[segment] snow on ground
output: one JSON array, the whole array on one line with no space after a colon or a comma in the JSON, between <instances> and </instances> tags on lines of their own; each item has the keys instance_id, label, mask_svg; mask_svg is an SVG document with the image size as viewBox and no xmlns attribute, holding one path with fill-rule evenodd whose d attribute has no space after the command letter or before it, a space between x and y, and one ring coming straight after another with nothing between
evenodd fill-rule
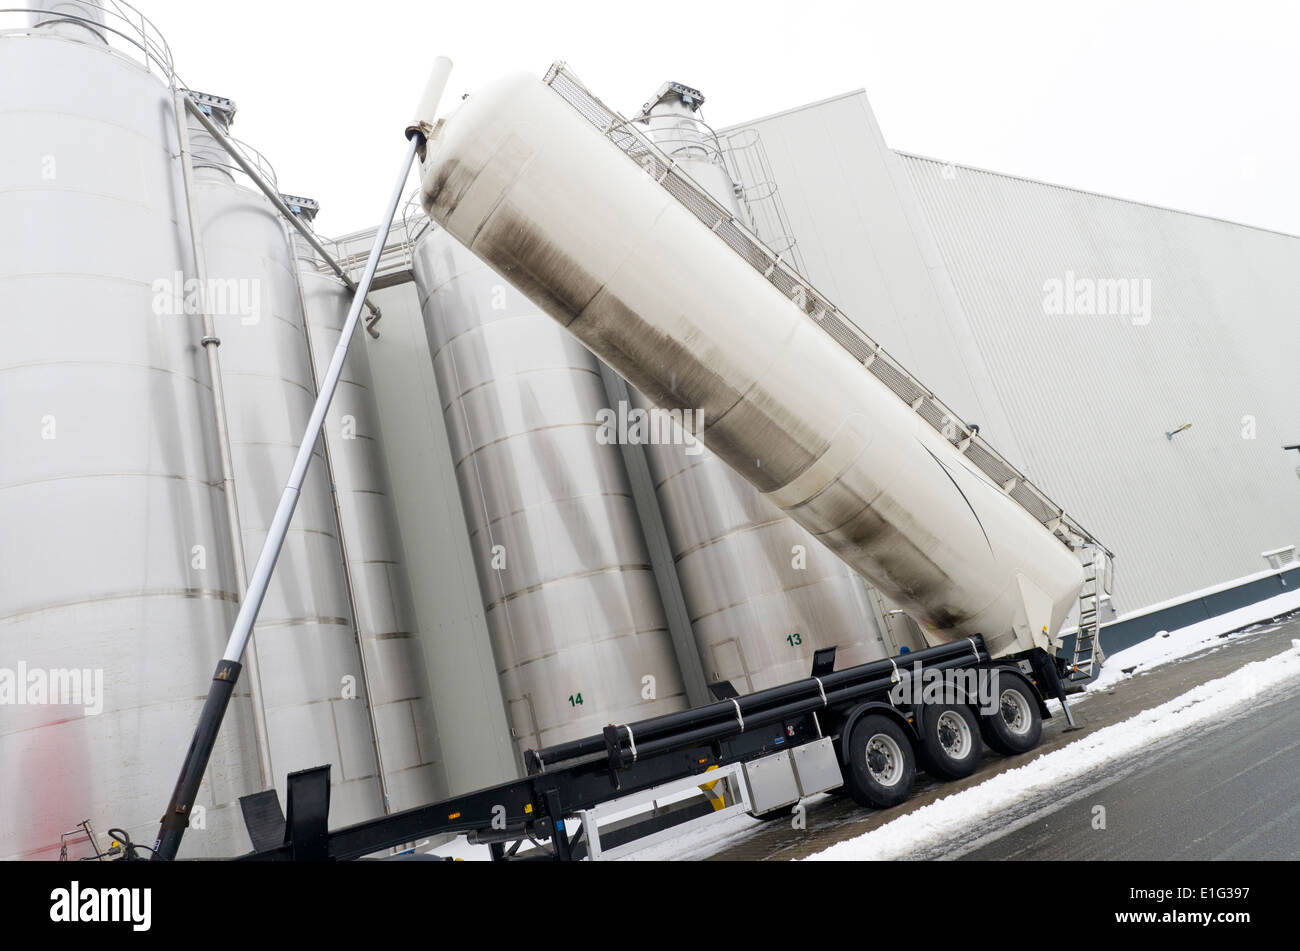
<instances>
[{"instance_id":1,"label":"snow on ground","mask_svg":"<svg viewBox=\"0 0 1300 951\"><path fill-rule=\"evenodd\" d=\"M767 824L746 814L738 814L719 821L703 820L693 828L682 830L682 834L663 840L625 856L625 860L648 861L679 861L703 859L720 851L732 842L746 837L752 832Z\"/></svg>"},{"instance_id":2,"label":"snow on ground","mask_svg":"<svg viewBox=\"0 0 1300 951\"><path fill-rule=\"evenodd\" d=\"M1098 679L1088 685L1088 691L1107 690L1119 682L1145 673L1156 666L1220 645L1237 637L1261 633L1262 625L1245 627L1263 619L1275 618L1300 609L1300 590L1279 595L1171 632L1161 632L1129 648L1107 656ZM1223 637L1228 632L1235 632L1232 637Z\"/></svg>"},{"instance_id":3,"label":"snow on ground","mask_svg":"<svg viewBox=\"0 0 1300 951\"><path fill-rule=\"evenodd\" d=\"M1291 649L1267 660L1251 663L1224 677L1203 684L1174 699L1047 754L1019 768L1000 773L981 784L936 801L861 836L837 844L812 856L808 860L866 860L902 858L920 849L936 847L962 831L972 829L993 814L1022 799L1047 792L1100 767L1136 756L1150 745L1201 724L1232 715L1266 689L1300 676L1300 641L1293 641Z\"/></svg>"}]
</instances>

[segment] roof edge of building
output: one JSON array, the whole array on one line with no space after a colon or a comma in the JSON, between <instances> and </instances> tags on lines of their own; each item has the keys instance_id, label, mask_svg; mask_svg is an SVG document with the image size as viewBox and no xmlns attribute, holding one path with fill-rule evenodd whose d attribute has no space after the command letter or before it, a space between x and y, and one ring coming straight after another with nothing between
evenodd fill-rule
<instances>
[{"instance_id":1,"label":"roof edge of building","mask_svg":"<svg viewBox=\"0 0 1300 951\"><path fill-rule=\"evenodd\" d=\"M1295 239L1300 239L1299 235L1277 229L1224 218L1208 214L1170 207L1116 195L1107 194L1089 189L1036 179L1023 175L998 171L982 167L960 163L899 149L891 149L897 156L965 170L1105 199L1117 201L1161 211L1213 221L1237 227L1241 227Z\"/></svg>"}]
</instances>

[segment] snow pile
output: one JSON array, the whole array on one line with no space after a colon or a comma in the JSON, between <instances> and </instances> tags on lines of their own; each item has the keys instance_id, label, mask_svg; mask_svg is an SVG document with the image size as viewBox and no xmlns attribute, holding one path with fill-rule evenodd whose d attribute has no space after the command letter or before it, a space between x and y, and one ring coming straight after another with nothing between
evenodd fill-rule
<instances>
[{"instance_id":1,"label":"snow pile","mask_svg":"<svg viewBox=\"0 0 1300 951\"><path fill-rule=\"evenodd\" d=\"M645 861L684 861L705 859L766 824L745 814L738 814L719 821L704 820L691 828L682 830L682 834L658 842L624 856L624 860Z\"/></svg>"},{"instance_id":2,"label":"snow pile","mask_svg":"<svg viewBox=\"0 0 1300 951\"><path fill-rule=\"evenodd\" d=\"M1201 685L1172 700L1045 755L1021 767L1003 772L979 785L941 799L856 838L844 841L812 856L808 860L872 860L902 858L919 849L935 847L959 833L973 829L987 817L1027 797L1044 794L1064 783L1108 764L1138 755L1152 744L1203 723L1233 715L1268 688L1300 675L1300 645L1269 660L1251 663L1222 678Z\"/></svg>"},{"instance_id":3,"label":"snow pile","mask_svg":"<svg viewBox=\"0 0 1300 951\"><path fill-rule=\"evenodd\" d=\"M1261 633L1260 629L1245 627L1263 619L1274 618L1300 609L1300 590L1279 595L1171 632L1163 632L1107 657L1098 678L1086 687L1088 691L1106 690L1123 680L1143 674L1154 667L1217 646L1232 639L1222 636L1227 632L1239 632L1233 637ZM1101 642L1104 649L1105 633L1103 629Z\"/></svg>"}]
</instances>

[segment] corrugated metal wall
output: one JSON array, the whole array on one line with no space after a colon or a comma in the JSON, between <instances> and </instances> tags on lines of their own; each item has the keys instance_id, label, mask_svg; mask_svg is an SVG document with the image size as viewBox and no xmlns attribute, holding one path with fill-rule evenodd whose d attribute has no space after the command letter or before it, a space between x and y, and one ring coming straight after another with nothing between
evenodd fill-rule
<instances>
[{"instance_id":1,"label":"corrugated metal wall","mask_svg":"<svg viewBox=\"0 0 1300 951\"><path fill-rule=\"evenodd\" d=\"M1300 238L1226 222L905 155L901 157L1025 457L1026 472L1118 552L1116 605L1122 612L1264 568L1259 552L1300 540L1300 481L1281 445L1300 438L1300 320ZM1129 307L1113 298L1101 313L1059 314L1053 291L1085 295L1105 280L1130 281ZM1168 439L1165 434L1186 423L1193 427Z\"/></svg>"},{"instance_id":2,"label":"corrugated metal wall","mask_svg":"<svg viewBox=\"0 0 1300 951\"><path fill-rule=\"evenodd\" d=\"M954 409L980 424L990 442L1117 553L1115 607L1122 613L1263 569L1260 552L1300 541L1300 460L1281 445L1300 443L1300 379L1293 364L1300 349L1300 238L890 152L861 91L744 124L760 132L810 280ZM1127 312L1096 316L1051 313L1048 281L1069 282L1138 281ZM1169 439L1164 434L1190 421L1192 428ZM1149 288L1150 320L1141 305Z\"/></svg>"},{"instance_id":3,"label":"corrugated metal wall","mask_svg":"<svg viewBox=\"0 0 1300 951\"><path fill-rule=\"evenodd\" d=\"M760 135L809 280L966 421L978 422L989 441L1015 466L1023 461L979 352L897 156L887 148L864 93L859 91L748 123L740 128L755 129Z\"/></svg>"}]
</instances>

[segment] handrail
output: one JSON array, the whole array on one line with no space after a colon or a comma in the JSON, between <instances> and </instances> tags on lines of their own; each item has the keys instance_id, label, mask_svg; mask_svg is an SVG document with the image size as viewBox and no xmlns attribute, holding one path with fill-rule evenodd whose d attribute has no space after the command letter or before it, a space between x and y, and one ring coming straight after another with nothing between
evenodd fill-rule
<instances>
[{"instance_id":1,"label":"handrail","mask_svg":"<svg viewBox=\"0 0 1300 951\"><path fill-rule=\"evenodd\" d=\"M274 167L262 152L245 142L232 136L228 136L229 142L239 152L241 157L267 181L273 186L278 187L278 179ZM208 156L194 159L195 167L219 168L229 172L243 174L253 182L252 176L248 175L241 164L223 145L222 154L230 155L231 161L227 162Z\"/></svg>"},{"instance_id":2,"label":"handrail","mask_svg":"<svg viewBox=\"0 0 1300 951\"><path fill-rule=\"evenodd\" d=\"M423 214L420 202L420 189L417 185L406 198L399 213L400 227L396 222L390 234L392 238L384 247L378 274L388 274L395 270L409 270L414 265L414 246L428 228L437 226ZM339 266L348 271L365 263L369 251L345 252L347 239L357 236L347 235L342 238L322 239L324 243L330 247Z\"/></svg>"},{"instance_id":3,"label":"handrail","mask_svg":"<svg viewBox=\"0 0 1300 951\"><path fill-rule=\"evenodd\" d=\"M152 73L151 63L160 70L169 88L175 88L177 80L172 53L161 32L142 12L123 0L80 0L104 13L106 19L104 23L69 12L27 7L0 7L0 19L7 15L48 15L51 22L65 21L83 24L89 29L110 34L124 41L127 47L136 50L140 63ZM0 35L21 35L41 32L40 28L30 22L21 26L0 30ZM126 52L121 46L108 43L109 49L118 54Z\"/></svg>"}]
</instances>

